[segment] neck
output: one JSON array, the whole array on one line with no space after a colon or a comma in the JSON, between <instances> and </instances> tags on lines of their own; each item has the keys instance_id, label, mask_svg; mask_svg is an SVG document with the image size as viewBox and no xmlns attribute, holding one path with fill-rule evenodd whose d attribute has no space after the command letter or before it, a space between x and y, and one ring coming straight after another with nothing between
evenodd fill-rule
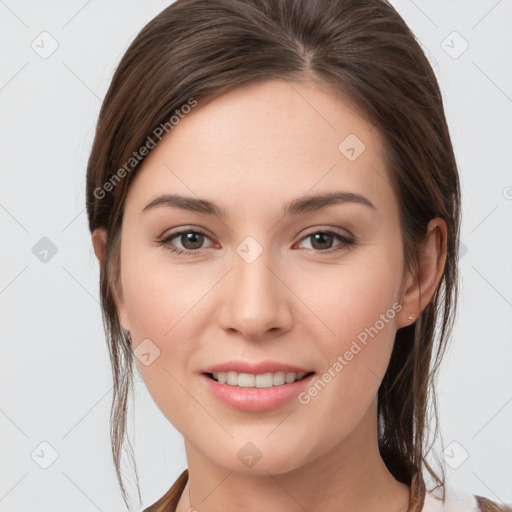
<instances>
[{"instance_id":1,"label":"neck","mask_svg":"<svg viewBox=\"0 0 512 512\"><path fill-rule=\"evenodd\" d=\"M187 457L189 478L177 508L177 512L195 511L200 512L226 512L240 510L251 512L296 511L349 512L407 512L410 498L410 488L395 479L385 465L378 450L376 402L374 402L361 422L348 437L304 465L285 473L273 474L240 473L218 466L186 441L185 445Z\"/></svg>"}]
</instances>

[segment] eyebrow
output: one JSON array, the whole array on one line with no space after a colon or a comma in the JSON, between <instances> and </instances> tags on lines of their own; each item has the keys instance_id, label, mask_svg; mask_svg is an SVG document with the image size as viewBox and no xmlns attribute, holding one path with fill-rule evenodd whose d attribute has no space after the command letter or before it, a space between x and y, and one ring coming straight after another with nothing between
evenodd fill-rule
<instances>
[{"instance_id":1,"label":"eyebrow","mask_svg":"<svg viewBox=\"0 0 512 512\"><path fill-rule=\"evenodd\" d=\"M293 200L285 204L282 211L282 215L297 215L319 210L332 205L350 203L363 205L376 210L376 208L370 200L360 194L343 191L328 193L323 193L301 197ZM146 212L160 206L164 206L173 207L208 215L215 216L221 219L225 219L229 216L227 210L208 200L176 194L162 194L155 198L143 208L142 213Z\"/></svg>"}]
</instances>

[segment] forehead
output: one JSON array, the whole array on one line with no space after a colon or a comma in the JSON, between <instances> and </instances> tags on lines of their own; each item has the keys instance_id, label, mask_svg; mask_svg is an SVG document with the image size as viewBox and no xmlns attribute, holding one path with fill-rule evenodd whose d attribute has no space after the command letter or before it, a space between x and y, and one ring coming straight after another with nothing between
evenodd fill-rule
<instances>
[{"instance_id":1,"label":"forehead","mask_svg":"<svg viewBox=\"0 0 512 512\"><path fill-rule=\"evenodd\" d=\"M242 87L207 101L202 101L187 114L183 114L169 133L149 153L130 188L130 194L140 210L153 197L164 192L174 192L218 200L229 210L239 202L249 211L249 199L256 203L277 201L281 203L305 194L333 190L344 190L365 195L379 208L393 201L393 193L384 163L382 142L378 130L364 119L346 102L313 84L273 80Z\"/></svg>"}]
</instances>

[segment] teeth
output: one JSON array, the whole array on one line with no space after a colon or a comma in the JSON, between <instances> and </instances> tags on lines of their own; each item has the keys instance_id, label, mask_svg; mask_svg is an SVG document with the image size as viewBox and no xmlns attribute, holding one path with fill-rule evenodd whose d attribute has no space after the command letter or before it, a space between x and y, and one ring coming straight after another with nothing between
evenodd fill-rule
<instances>
[{"instance_id":1,"label":"teeth","mask_svg":"<svg viewBox=\"0 0 512 512\"><path fill-rule=\"evenodd\" d=\"M282 385L286 383L292 383L301 379L307 374L305 373L288 373L281 371L255 375L246 373L240 373L233 371L226 372L213 373L213 378L220 383L233 386L244 387L267 388Z\"/></svg>"}]
</instances>

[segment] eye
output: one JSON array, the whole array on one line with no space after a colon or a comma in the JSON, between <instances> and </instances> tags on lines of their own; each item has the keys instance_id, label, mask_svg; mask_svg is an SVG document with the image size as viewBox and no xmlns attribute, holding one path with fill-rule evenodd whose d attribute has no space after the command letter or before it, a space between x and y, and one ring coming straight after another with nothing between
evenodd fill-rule
<instances>
[{"instance_id":1,"label":"eye","mask_svg":"<svg viewBox=\"0 0 512 512\"><path fill-rule=\"evenodd\" d=\"M309 239L311 239L311 251L315 252L328 253L341 250L347 246L355 244L355 240L333 231L327 230L313 232L303 237L302 241ZM338 240L340 243L332 248L332 244L334 240Z\"/></svg>"},{"instance_id":2,"label":"eye","mask_svg":"<svg viewBox=\"0 0 512 512\"><path fill-rule=\"evenodd\" d=\"M197 254L203 243L205 238L209 238L207 234L200 230L194 230L188 229L173 233L172 233L157 242L160 245L166 246L170 252L181 254L183 253L188 254ZM175 239L177 239L184 245L184 249L173 247L174 243L170 242Z\"/></svg>"}]
</instances>

